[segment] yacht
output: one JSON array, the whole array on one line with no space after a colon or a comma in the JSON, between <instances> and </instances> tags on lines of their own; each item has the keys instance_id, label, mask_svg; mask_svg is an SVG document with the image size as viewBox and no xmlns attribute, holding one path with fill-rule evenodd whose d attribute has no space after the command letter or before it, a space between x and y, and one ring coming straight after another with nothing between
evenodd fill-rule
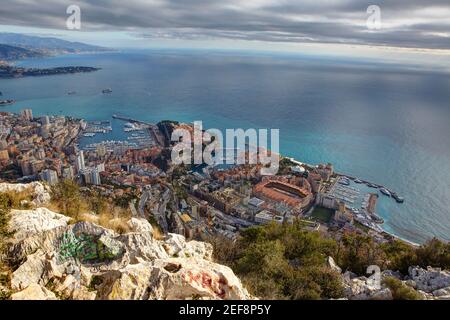
<instances>
[{"instance_id":1,"label":"yacht","mask_svg":"<svg viewBox=\"0 0 450 320\"><path fill-rule=\"evenodd\" d=\"M385 188L381 188L380 191L381 193L389 197L391 197L391 193Z\"/></svg>"},{"instance_id":2,"label":"yacht","mask_svg":"<svg viewBox=\"0 0 450 320\"><path fill-rule=\"evenodd\" d=\"M358 184L364 183L363 182L363 181L359 179L355 179L354 182Z\"/></svg>"},{"instance_id":3,"label":"yacht","mask_svg":"<svg viewBox=\"0 0 450 320\"><path fill-rule=\"evenodd\" d=\"M15 103L15 100L7 99L9 100L0 100L0 106L6 106L11 105Z\"/></svg>"}]
</instances>

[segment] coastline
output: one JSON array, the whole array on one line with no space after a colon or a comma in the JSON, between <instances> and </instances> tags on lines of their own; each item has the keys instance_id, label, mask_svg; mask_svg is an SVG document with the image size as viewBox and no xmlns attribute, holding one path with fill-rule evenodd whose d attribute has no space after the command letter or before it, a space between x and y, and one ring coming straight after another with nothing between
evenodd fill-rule
<instances>
[{"instance_id":1,"label":"coastline","mask_svg":"<svg viewBox=\"0 0 450 320\"><path fill-rule=\"evenodd\" d=\"M386 222L383 228L389 232L421 244L434 236L449 241L449 226L446 191L443 183L448 175L448 164L441 153L437 155L401 135L393 139L381 132L372 125L361 125L358 119L341 119L338 123L344 123L345 128L334 125L322 126L333 108L314 105L314 110L307 109L309 102L293 93L295 100L280 101L277 97L268 103L253 100L256 90L231 77L230 88L226 84L215 81L216 77L214 71L210 76L213 81L203 82L201 75L197 73L197 63L191 64L191 57L176 56L178 63L193 69L198 78L188 81L180 75L182 81L175 97L167 91L168 86L173 85L171 71L172 60L147 52L141 52L132 62L133 54L127 53L120 54L68 55L63 59L44 59L37 65L41 67L56 65L99 65L103 71L82 76L86 81L80 82L80 76L64 76L64 83L55 77L49 77L16 81L6 79L1 82L5 97L16 99L16 104L1 109L16 112L31 107L40 115L67 115L92 120L110 118L112 114L120 114L124 112L131 117L154 123L161 119L177 119L183 122L189 122L201 119L209 127L224 128L228 126L247 128L252 127L281 128L282 154L312 163L332 162L340 172L351 173L371 181L382 182L407 198L403 206L381 196L377 206L381 216ZM241 86L241 90L222 101L215 99L216 95L230 94L235 86ZM228 64L225 56L221 61L232 74L242 73ZM200 85L208 87L214 95L205 95L197 89ZM262 111L256 114L249 111L255 103L261 104ZM366 106L357 104L361 112L373 112L370 103ZM391 105L387 103L392 118L405 117L398 115ZM114 92L110 95L101 95L101 89L111 87ZM107 136L111 140L124 136L118 129L114 134ZM273 110L272 103L277 103L283 108L292 105L289 109ZM427 167L418 171L416 164L430 161ZM438 202L432 195L434 188L440 190ZM285 116L287 110L297 113L299 117ZM272 68L271 72L282 77L284 73ZM121 84L123 77L130 77L130 83ZM399 123L402 133L410 130ZM77 91L76 95L66 95L71 90ZM261 87L262 80L255 79L257 85ZM333 99L342 99L331 92ZM268 113L274 121L266 120ZM241 108L244 102L250 108ZM385 115L387 110L377 110ZM245 91L245 98L238 94ZM121 78L115 77L120 70ZM294 60L291 70L296 68ZM265 97L264 93L259 92L259 96ZM222 72L216 76L222 78ZM294 109L297 104L301 109ZM311 128L308 123L315 123Z\"/></svg>"}]
</instances>

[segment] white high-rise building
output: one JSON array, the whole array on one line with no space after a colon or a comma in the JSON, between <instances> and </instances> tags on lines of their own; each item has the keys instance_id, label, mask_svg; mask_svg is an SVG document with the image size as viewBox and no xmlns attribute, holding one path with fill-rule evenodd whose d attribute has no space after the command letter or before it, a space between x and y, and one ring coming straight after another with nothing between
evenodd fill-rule
<instances>
[{"instance_id":1,"label":"white high-rise building","mask_svg":"<svg viewBox=\"0 0 450 320\"><path fill-rule=\"evenodd\" d=\"M23 111L22 109L20 113L21 115L24 120L32 120L33 118L32 110L30 109L24 109Z\"/></svg>"},{"instance_id":2,"label":"white high-rise building","mask_svg":"<svg viewBox=\"0 0 450 320\"><path fill-rule=\"evenodd\" d=\"M82 151L81 150L77 156L76 162L76 166L77 172L79 172L85 169L84 152Z\"/></svg>"}]
</instances>

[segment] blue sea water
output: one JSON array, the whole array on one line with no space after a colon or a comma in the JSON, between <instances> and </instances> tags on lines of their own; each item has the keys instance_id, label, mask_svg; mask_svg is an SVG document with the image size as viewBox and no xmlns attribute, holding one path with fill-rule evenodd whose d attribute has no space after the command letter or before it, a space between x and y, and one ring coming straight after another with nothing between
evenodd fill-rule
<instances>
[{"instance_id":1,"label":"blue sea water","mask_svg":"<svg viewBox=\"0 0 450 320\"><path fill-rule=\"evenodd\" d=\"M405 204L398 204L393 200L381 195L376 210L385 220L384 229L410 241L422 242L434 236L450 241L450 74L370 61L349 61L303 56L254 55L218 52L153 50L146 52L122 52L92 55L72 55L22 61L21 66L46 67L70 65L94 66L103 68L96 73L0 80L0 89L5 97L17 100L15 105L3 109L9 111L18 111L26 107L33 109L35 115L56 114L70 115L91 120L109 120L114 113L152 122L168 119L183 121L202 120L206 128L280 128L281 153L308 163L332 162L338 171L384 185L406 198ZM122 139L126 136L121 130L122 123L113 120L114 132L106 137L98 136L90 141L106 138ZM113 94L104 95L100 92L105 88L113 88ZM76 95L67 95L67 91L77 91Z\"/></svg>"}]
</instances>

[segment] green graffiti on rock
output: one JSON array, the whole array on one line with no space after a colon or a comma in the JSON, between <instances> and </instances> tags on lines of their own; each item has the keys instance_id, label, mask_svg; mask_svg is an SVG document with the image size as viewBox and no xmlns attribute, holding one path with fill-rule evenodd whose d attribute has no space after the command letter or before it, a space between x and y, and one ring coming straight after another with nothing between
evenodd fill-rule
<instances>
[{"instance_id":1,"label":"green graffiti on rock","mask_svg":"<svg viewBox=\"0 0 450 320\"><path fill-rule=\"evenodd\" d=\"M108 262L119 258L123 252L123 248L120 242L105 236L99 236L82 233L76 234L72 231L67 231L59 240L58 250L59 256L59 260L63 263L70 260L74 260L84 264L88 264Z\"/></svg>"}]
</instances>

